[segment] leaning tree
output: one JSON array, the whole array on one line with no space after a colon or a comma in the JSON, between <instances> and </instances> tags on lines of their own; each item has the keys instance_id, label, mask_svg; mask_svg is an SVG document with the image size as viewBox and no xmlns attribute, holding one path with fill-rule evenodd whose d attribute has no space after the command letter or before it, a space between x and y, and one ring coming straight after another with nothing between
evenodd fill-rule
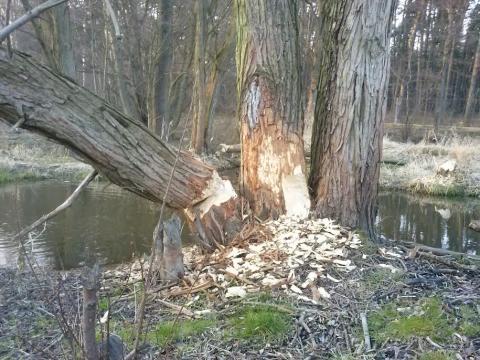
<instances>
[{"instance_id":1,"label":"leaning tree","mask_svg":"<svg viewBox=\"0 0 480 360\"><path fill-rule=\"evenodd\" d=\"M241 185L253 211L261 217L276 216L286 211L298 214L307 214L310 206L305 177L305 167L303 141L304 115L304 102L302 82L296 0L236 0L237 47L236 51L238 108L241 129L242 169Z\"/></svg>"},{"instance_id":2,"label":"leaning tree","mask_svg":"<svg viewBox=\"0 0 480 360\"><path fill-rule=\"evenodd\" d=\"M234 233L239 222L236 214L237 196L230 182L221 178L214 169L187 152L177 150L167 144L140 122L125 115L98 96L24 54L15 52L11 58L5 49L0 48L0 120L41 134L69 148L113 183L144 198L157 202L164 202L172 208L183 211L196 228L205 247L214 247L227 242L229 236Z\"/></svg>"},{"instance_id":3,"label":"leaning tree","mask_svg":"<svg viewBox=\"0 0 480 360\"><path fill-rule=\"evenodd\" d=\"M315 205L315 211L318 216L338 219L344 225L364 228L372 237L374 234L374 221L376 210L379 172L383 132L383 124L386 108L386 95L389 73L389 49L390 29L396 0L326 0L322 2L321 62L312 138L310 185L311 192Z\"/></svg>"}]
</instances>

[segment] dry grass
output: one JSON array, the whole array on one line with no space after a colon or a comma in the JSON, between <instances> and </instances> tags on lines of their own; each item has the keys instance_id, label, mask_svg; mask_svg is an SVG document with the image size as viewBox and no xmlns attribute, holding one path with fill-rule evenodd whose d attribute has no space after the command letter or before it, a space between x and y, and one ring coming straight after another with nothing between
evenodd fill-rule
<instances>
[{"instance_id":1,"label":"dry grass","mask_svg":"<svg viewBox=\"0 0 480 360\"><path fill-rule=\"evenodd\" d=\"M383 158L384 162L381 169L380 184L383 188L406 190L434 195L452 196L465 195L476 196L480 194L480 151L479 153L480 140L455 136L441 139L438 144L432 144L424 141L417 144L394 142L387 138L384 139L384 151ZM448 160L455 160L457 167L454 173L446 176L437 175L438 168Z\"/></svg>"}]
</instances>

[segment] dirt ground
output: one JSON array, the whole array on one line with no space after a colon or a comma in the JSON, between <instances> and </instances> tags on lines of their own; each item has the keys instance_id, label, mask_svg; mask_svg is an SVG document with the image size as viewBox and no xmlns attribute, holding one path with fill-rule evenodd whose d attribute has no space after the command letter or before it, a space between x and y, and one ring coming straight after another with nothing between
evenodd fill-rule
<instances>
[{"instance_id":1,"label":"dirt ground","mask_svg":"<svg viewBox=\"0 0 480 360\"><path fill-rule=\"evenodd\" d=\"M274 223L247 226L241 237L229 247L210 255L201 255L196 248L187 249L185 254L186 276L179 284L157 283L148 290L145 331L141 343L141 359L428 359L480 359L480 295L479 258L434 254L411 244L374 244L328 220L299 220L284 218ZM0 269L0 358L71 359L81 354L78 344L80 340L81 282L80 271L58 272L34 267L35 276L25 263L25 269ZM123 341L125 353L131 350L135 334L134 323L139 299L144 289L145 259L103 270L98 305L98 341L105 337L107 332L118 335Z\"/></svg>"}]
</instances>

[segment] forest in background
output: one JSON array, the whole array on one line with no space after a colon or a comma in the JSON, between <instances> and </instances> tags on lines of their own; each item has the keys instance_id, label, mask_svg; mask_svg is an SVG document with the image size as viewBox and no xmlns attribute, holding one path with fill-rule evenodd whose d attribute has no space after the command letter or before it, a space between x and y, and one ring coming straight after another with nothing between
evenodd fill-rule
<instances>
[{"instance_id":1,"label":"forest in background","mask_svg":"<svg viewBox=\"0 0 480 360\"><path fill-rule=\"evenodd\" d=\"M225 129L237 128L236 111L235 31L234 2L227 0L214 0L203 2L166 0L162 1L89 0L70 2L44 14L38 19L15 32L10 39L15 48L54 64L60 51L67 53L69 47L74 49L66 65L56 64L68 68L67 73L82 85L146 123L166 140L176 132L179 137L178 123L188 115L195 119L194 124L198 124L197 150L207 150L209 141L235 143L235 133ZM480 106L480 3L475 0L404 0L398 5L392 30L390 81L388 91L388 121L400 124L462 125L478 126ZM321 25L320 6L314 1L298 1L299 36L302 64L302 77L305 85L306 125L308 129L313 115L322 45L319 37ZM0 12L0 23L5 25L8 5L11 19L15 19L40 1L24 0L4 0Z\"/></svg>"}]
</instances>

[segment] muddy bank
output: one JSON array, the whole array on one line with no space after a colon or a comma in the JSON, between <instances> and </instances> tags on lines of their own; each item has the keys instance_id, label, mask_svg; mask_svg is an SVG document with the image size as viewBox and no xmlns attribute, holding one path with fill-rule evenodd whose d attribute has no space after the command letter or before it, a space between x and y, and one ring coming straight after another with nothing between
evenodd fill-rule
<instances>
[{"instance_id":1,"label":"muddy bank","mask_svg":"<svg viewBox=\"0 0 480 360\"><path fill-rule=\"evenodd\" d=\"M141 358L188 359L387 359L477 359L480 355L480 280L477 260L434 255L419 248L409 248L392 244L374 245L326 220L302 221L284 219L269 225L247 227L235 244L211 255L199 255L195 248L186 253L186 277L178 284L168 285L157 282L149 293L146 315L146 326L141 348ZM0 357L71 358L80 352L75 339L79 331L79 320L81 285L79 271L53 272L48 269L36 269L38 282L26 268L18 271L0 270ZM107 309L109 331L121 337L128 352L133 344L135 309L144 288L145 260L104 270L99 300L98 340L106 334ZM65 332L64 324L69 324L72 333Z\"/></svg>"}]
</instances>

